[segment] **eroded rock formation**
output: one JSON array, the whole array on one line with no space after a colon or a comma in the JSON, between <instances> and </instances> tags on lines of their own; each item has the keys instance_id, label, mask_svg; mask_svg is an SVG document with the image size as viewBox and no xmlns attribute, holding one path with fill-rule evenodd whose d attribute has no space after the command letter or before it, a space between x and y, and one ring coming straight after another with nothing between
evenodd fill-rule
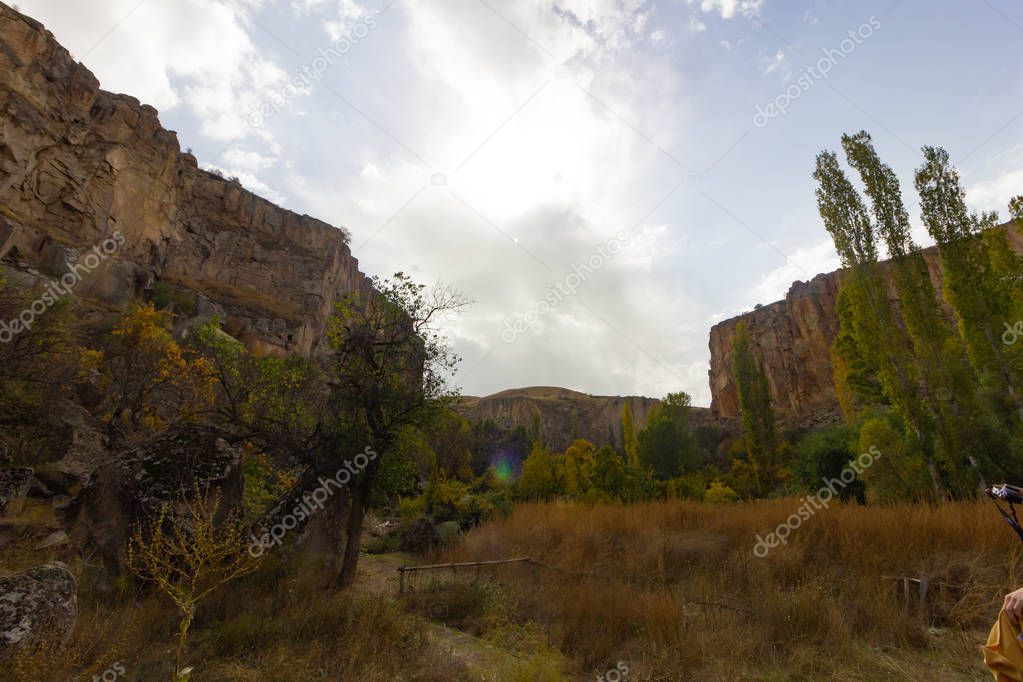
<instances>
[{"instance_id":1,"label":"eroded rock formation","mask_svg":"<svg viewBox=\"0 0 1023 682\"><path fill-rule=\"evenodd\" d=\"M325 323L337 300L347 292L369 286L349 248L345 231L312 218L287 211L245 190L241 185L199 169L195 157L180 150L176 134L161 127L156 110L131 97L102 91L95 76L67 52L41 24L0 3L0 257L54 278L86 260L93 248L121 234L123 242L73 289L80 301L112 307L140 298L158 281L191 299L198 314L220 314L228 332L260 351L314 353L320 344Z\"/></svg>"},{"instance_id":2,"label":"eroded rock formation","mask_svg":"<svg viewBox=\"0 0 1023 682\"><path fill-rule=\"evenodd\" d=\"M500 428L510 430L521 427L537 434L544 443L557 450L564 450L577 438L583 438L599 446L606 445L621 447L623 442L621 415L626 403L630 404L637 433L645 426L648 414L660 403L658 399L636 396L593 396L567 389L550 387L533 387L504 391L484 398L464 397L462 408L468 418L475 421L492 421ZM693 423L702 423L708 415L705 408L693 408Z\"/></svg>"}]
</instances>

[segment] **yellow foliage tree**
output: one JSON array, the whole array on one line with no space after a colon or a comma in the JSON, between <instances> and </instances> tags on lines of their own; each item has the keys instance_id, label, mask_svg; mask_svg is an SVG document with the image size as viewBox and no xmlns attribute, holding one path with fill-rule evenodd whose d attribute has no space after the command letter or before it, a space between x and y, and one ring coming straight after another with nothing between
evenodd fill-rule
<instances>
[{"instance_id":1,"label":"yellow foliage tree","mask_svg":"<svg viewBox=\"0 0 1023 682\"><path fill-rule=\"evenodd\" d=\"M157 430L171 423L190 420L198 413L210 406L213 400L213 372L208 360L180 347L170 332L171 317L169 311L157 311L150 303L136 307L122 318L109 334L102 350L87 349L82 352L82 363L85 370L94 376L103 394L102 417L110 429L128 429L132 432Z\"/></svg>"}]
</instances>

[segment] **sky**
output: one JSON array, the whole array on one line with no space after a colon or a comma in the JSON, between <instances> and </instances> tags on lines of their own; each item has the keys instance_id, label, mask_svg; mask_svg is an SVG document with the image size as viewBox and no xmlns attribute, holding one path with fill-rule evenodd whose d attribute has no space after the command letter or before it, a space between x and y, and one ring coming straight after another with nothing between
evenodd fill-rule
<instances>
[{"instance_id":1,"label":"sky","mask_svg":"<svg viewBox=\"0 0 1023 682\"><path fill-rule=\"evenodd\" d=\"M1009 0L140 0L19 0L18 9L38 19L110 89L151 104L203 167L237 177L251 190L283 206L346 228L363 272L384 277L402 270L425 284L444 283L474 301L472 307L443 323L454 350L463 359L453 382L467 395L485 395L513 387L551 384L594 394L660 396L684 389L698 406L710 404L708 331L714 323L784 297L791 283L837 268L838 261L816 210L812 172L817 152L839 148L841 133L869 130L881 155L899 174L920 243L926 243L911 182L923 144L944 146L959 166L972 207L1005 213L1009 197L1023 193L1023 75L1017 53L1023 37L1023 5Z\"/></svg>"}]
</instances>

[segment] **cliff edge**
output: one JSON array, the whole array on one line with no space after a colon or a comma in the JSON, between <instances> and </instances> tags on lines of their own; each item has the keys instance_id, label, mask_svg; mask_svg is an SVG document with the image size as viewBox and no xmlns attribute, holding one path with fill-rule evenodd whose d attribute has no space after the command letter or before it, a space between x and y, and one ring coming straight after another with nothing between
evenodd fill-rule
<instances>
[{"instance_id":1,"label":"cliff edge","mask_svg":"<svg viewBox=\"0 0 1023 682\"><path fill-rule=\"evenodd\" d=\"M161 127L157 111L134 98L102 91L95 76L69 54L41 24L0 3L0 257L30 282L45 273L54 279L87 259L93 248L119 235L119 247L74 287L80 302L109 309L149 295L158 284L200 315L220 314L226 330L256 352L315 354L320 347L326 322L340 296L370 286L350 251L346 232L321 221L280 208L231 181L199 169L195 157L181 151L176 134Z\"/></svg>"}]
</instances>

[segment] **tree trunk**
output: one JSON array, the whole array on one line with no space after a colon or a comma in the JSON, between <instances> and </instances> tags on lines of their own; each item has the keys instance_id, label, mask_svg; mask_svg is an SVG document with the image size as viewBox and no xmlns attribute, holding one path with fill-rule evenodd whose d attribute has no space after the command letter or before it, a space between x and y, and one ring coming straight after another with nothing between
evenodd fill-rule
<instances>
[{"instance_id":1,"label":"tree trunk","mask_svg":"<svg viewBox=\"0 0 1023 682\"><path fill-rule=\"evenodd\" d=\"M345 526L346 536L344 552L341 558L341 566L334 582L337 587L344 588L351 586L355 579L360 552L362 529L366 511L369 505L371 493L377 477L382 456L385 449L381 446L377 457L370 461L361 479L351 489L351 505Z\"/></svg>"},{"instance_id":2,"label":"tree trunk","mask_svg":"<svg viewBox=\"0 0 1023 682\"><path fill-rule=\"evenodd\" d=\"M341 588L346 588L352 585L356 576L361 544L361 538L363 523L368 502L369 492L363 488L368 488L363 480L363 484L353 491L351 505L346 523L346 540L340 568L336 578L336 585Z\"/></svg>"}]
</instances>

